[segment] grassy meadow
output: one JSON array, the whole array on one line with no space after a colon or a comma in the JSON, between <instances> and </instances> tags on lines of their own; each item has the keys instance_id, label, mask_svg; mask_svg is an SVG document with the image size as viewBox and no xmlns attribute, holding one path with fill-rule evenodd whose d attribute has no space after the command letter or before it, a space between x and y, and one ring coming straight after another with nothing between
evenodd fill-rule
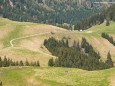
<instances>
[{"instance_id":1,"label":"grassy meadow","mask_svg":"<svg viewBox=\"0 0 115 86\"><path fill-rule=\"evenodd\" d=\"M7 68L0 68L0 80L4 81L3 82L3 86L109 86L111 81L110 82L110 78L113 76L113 73L115 77L115 71L114 67L113 69L102 70L96 71L87 71L78 69L70 68L58 68L42 67L38 68L40 67L21 67L23 68L15 67L11 67Z\"/></svg>"},{"instance_id":2,"label":"grassy meadow","mask_svg":"<svg viewBox=\"0 0 115 86\"><path fill-rule=\"evenodd\" d=\"M54 37L58 39L67 38L69 41L70 47L74 40L78 41L79 40L80 41L82 37L85 37L88 41L94 47L96 51L99 51L101 56L103 60L105 60L107 55L108 51L110 51L112 56L113 61L115 62L115 47L105 39L102 38L101 35L102 32L105 32L109 34L115 39L115 22L111 22L111 26L105 26L105 23L98 25L94 26L91 28L82 32L76 31L69 31L62 28L56 27L51 25L39 24L27 22L19 22L8 20L9 19L0 18L0 35L1 33L0 40L0 55L2 58L6 56L14 60L24 60L24 62L27 58L29 61L34 61L39 60L41 67L21 67L23 68L18 67L0 68L0 79L3 83L3 86L111 86L115 86L115 68L105 70L93 71L88 71L79 69L69 68L62 68L52 67L54 68L47 67L48 60L53 57L49 51L43 46L44 39L46 39L50 37ZM55 34L47 33L49 34L38 35L31 37L25 38L18 40L13 41L13 43L14 47L10 47L10 41L13 39L27 36L37 34L43 33L45 32L55 32Z\"/></svg>"}]
</instances>

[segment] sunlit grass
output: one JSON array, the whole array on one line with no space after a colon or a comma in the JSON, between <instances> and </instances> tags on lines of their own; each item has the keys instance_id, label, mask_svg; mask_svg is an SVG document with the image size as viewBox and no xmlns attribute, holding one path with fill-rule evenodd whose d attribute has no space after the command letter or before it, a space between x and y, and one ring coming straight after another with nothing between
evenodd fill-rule
<instances>
[{"instance_id":1,"label":"sunlit grass","mask_svg":"<svg viewBox=\"0 0 115 86\"><path fill-rule=\"evenodd\" d=\"M115 74L115 69L113 69L115 68L111 69L96 71L88 71L79 69L69 68L60 68L52 67L54 68L44 67L25 67L21 68L15 67L12 67L8 68L0 68L0 80L2 80L4 85L2 86L38 86L39 82L40 84L40 86L108 86L110 85L110 81L109 80L111 76L111 75ZM37 85L33 84L34 82L32 83L33 82L28 82L28 80L35 80L35 82Z\"/></svg>"}]
</instances>

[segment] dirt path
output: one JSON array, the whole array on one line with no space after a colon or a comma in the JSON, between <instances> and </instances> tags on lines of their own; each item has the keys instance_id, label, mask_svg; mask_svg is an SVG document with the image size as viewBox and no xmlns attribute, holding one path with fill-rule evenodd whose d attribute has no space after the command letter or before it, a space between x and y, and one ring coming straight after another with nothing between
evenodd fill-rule
<instances>
[{"instance_id":1,"label":"dirt path","mask_svg":"<svg viewBox=\"0 0 115 86\"><path fill-rule=\"evenodd\" d=\"M48 34L50 34L50 32L45 32L43 33L33 34L33 35L22 37L17 38L10 40L10 47L14 47L13 42L17 40L24 39L37 36Z\"/></svg>"},{"instance_id":2,"label":"dirt path","mask_svg":"<svg viewBox=\"0 0 115 86\"><path fill-rule=\"evenodd\" d=\"M27 36L23 37L21 37L10 40L10 47L14 47L14 46L13 42L17 40L24 39L32 37L39 36L47 34L50 34L52 32L43 32L45 33L40 33ZM41 52L39 53L52 57L56 58L57 57L50 54L44 53L44 52L40 50L37 52Z\"/></svg>"},{"instance_id":3,"label":"dirt path","mask_svg":"<svg viewBox=\"0 0 115 86\"><path fill-rule=\"evenodd\" d=\"M9 48L15 47L14 46L13 42L17 40L24 39L32 37L41 36L41 35L50 34L52 32L43 32L45 33L40 33L27 36L16 38L15 38L11 40L10 41L10 47L6 47ZM48 54L40 50L37 51L40 52L42 54L52 57L56 58L57 57L50 54ZM60 32L62 31L58 32L56 30L56 33L66 33L68 32ZM70 32L68 33L73 33L74 32Z\"/></svg>"},{"instance_id":4,"label":"dirt path","mask_svg":"<svg viewBox=\"0 0 115 86\"><path fill-rule=\"evenodd\" d=\"M115 75L113 75L110 80L110 86L115 86Z\"/></svg>"}]
</instances>

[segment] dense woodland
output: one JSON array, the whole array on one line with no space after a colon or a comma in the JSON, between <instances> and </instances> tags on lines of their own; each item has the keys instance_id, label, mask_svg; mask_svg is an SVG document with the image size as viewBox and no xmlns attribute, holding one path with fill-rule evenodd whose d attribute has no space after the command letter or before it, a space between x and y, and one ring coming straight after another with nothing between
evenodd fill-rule
<instances>
[{"instance_id":1,"label":"dense woodland","mask_svg":"<svg viewBox=\"0 0 115 86\"><path fill-rule=\"evenodd\" d=\"M14 61L11 59L4 57L4 58L3 60L0 56L0 67L4 67L15 66L40 66L39 61L35 61L30 63L26 58L26 60L24 63L21 59L21 61Z\"/></svg>"},{"instance_id":2,"label":"dense woodland","mask_svg":"<svg viewBox=\"0 0 115 86\"><path fill-rule=\"evenodd\" d=\"M52 24L58 26L63 27L67 29L72 29L73 25L75 25L75 29L79 30L80 29L87 29L87 28L92 26L93 25L102 23L104 20L104 16L98 13L102 12L105 7L106 9L105 5L99 4L101 5L96 5L91 2L95 1L96 0L92 0L0 0L0 15L4 17L4 18L8 18L12 20L23 21L35 22L39 23L43 23ZM80 22L77 22L83 19L86 18L88 19L86 19ZM95 15L93 14L98 14L93 17L90 16ZM115 11L112 11L109 13L113 12ZM97 0L97 1L101 1L99 0ZM111 1L113 0L109 0ZM112 18L112 15L111 16Z\"/></svg>"},{"instance_id":3,"label":"dense woodland","mask_svg":"<svg viewBox=\"0 0 115 86\"><path fill-rule=\"evenodd\" d=\"M65 39L59 40L54 39L56 38L49 38L49 39L44 41L45 48L46 47L52 54L53 55L58 56L56 57L59 57L54 60L53 58L49 60L48 65L50 66L63 67L78 68L88 70L98 70L105 69L113 67L113 63L111 58L110 51L107 56L107 60L104 62L102 61L99 53L95 51L93 47L89 44L85 38L82 38L82 40L81 44L78 42L74 41L73 46L71 47L69 47L68 40L63 40Z\"/></svg>"},{"instance_id":4,"label":"dense woodland","mask_svg":"<svg viewBox=\"0 0 115 86\"><path fill-rule=\"evenodd\" d=\"M106 22L106 26L109 26L110 25L110 21L115 21L115 5L113 5L105 11L99 14L97 14L88 18L84 19L77 23L76 22L75 28L76 30L80 30L80 29L84 30L89 28L95 25L97 25L102 24L105 20Z\"/></svg>"},{"instance_id":5,"label":"dense woodland","mask_svg":"<svg viewBox=\"0 0 115 86\"><path fill-rule=\"evenodd\" d=\"M101 36L106 39L112 44L115 46L115 42L112 36L110 36L106 33L102 33Z\"/></svg>"},{"instance_id":6,"label":"dense woodland","mask_svg":"<svg viewBox=\"0 0 115 86\"><path fill-rule=\"evenodd\" d=\"M82 30L80 29L84 30L89 28L95 25L97 25L102 24L105 20L105 14L99 14L92 16L88 18L84 19L80 21L75 24L75 30Z\"/></svg>"},{"instance_id":7,"label":"dense woodland","mask_svg":"<svg viewBox=\"0 0 115 86\"><path fill-rule=\"evenodd\" d=\"M21 21L43 23L50 24L65 28L66 29L74 29L78 30L83 29L83 30L93 26L93 25L100 24L104 22L104 20L107 20L107 25L111 19L112 20L115 21L115 7L114 5L109 8L105 11L104 12L104 8L107 8L108 5L104 5L102 4L96 5L91 2L95 1L95 0L28 0L0 0L0 16L5 17L3 18L8 18L12 20ZM101 0L97 0L96 1L100 1ZM115 0L111 0L109 1L113 1Z\"/></svg>"}]
</instances>

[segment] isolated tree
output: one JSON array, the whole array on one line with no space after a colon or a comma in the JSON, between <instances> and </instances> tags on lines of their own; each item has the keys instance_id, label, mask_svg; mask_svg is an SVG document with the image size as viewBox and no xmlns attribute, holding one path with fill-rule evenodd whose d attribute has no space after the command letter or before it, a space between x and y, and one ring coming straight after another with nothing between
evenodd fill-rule
<instances>
[{"instance_id":1,"label":"isolated tree","mask_svg":"<svg viewBox=\"0 0 115 86\"><path fill-rule=\"evenodd\" d=\"M2 67L2 60L0 56L0 67Z\"/></svg>"},{"instance_id":2,"label":"isolated tree","mask_svg":"<svg viewBox=\"0 0 115 86\"><path fill-rule=\"evenodd\" d=\"M26 60L25 65L28 66L30 65L27 59Z\"/></svg>"},{"instance_id":3,"label":"isolated tree","mask_svg":"<svg viewBox=\"0 0 115 86\"><path fill-rule=\"evenodd\" d=\"M109 12L106 16L106 26L109 26L110 24L110 17Z\"/></svg>"},{"instance_id":4,"label":"isolated tree","mask_svg":"<svg viewBox=\"0 0 115 86\"><path fill-rule=\"evenodd\" d=\"M113 67L113 61L112 61L110 52L108 52L107 57L106 63L109 67Z\"/></svg>"},{"instance_id":5,"label":"isolated tree","mask_svg":"<svg viewBox=\"0 0 115 86\"><path fill-rule=\"evenodd\" d=\"M37 61L36 64L36 66L40 66L39 61Z\"/></svg>"},{"instance_id":6,"label":"isolated tree","mask_svg":"<svg viewBox=\"0 0 115 86\"><path fill-rule=\"evenodd\" d=\"M2 81L0 81L0 86L2 86Z\"/></svg>"},{"instance_id":7,"label":"isolated tree","mask_svg":"<svg viewBox=\"0 0 115 86\"><path fill-rule=\"evenodd\" d=\"M50 67L54 66L54 62L52 57L50 60L49 58L48 66L52 66Z\"/></svg>"},{"instance_id":8,"label":"isolated tree","mask_svg":"<svg viewBox=\"0 0 115 86\"><path fill-rule=\"evenodd\" d=\"M16 66L19 66L19 62L17 60L15 63Z\"/></svg>"},{"instance_id":9,"label":"isolated tree","mask_svg":"<svg viewBox=\"0 0 115 86\"><path fill-rule=\"evenodd\" d=\"M3 60L3 64L2 65L3 67L7 67L8 65L8 61L6 57L6 55Z\"/></svg>"},{"instance_id":10,"label":"isolated tree","mask_svg":"<svg viewBox=\"0 0 115 86\"><path fill-rule=\"evenodd\" d=\"M24 66L24 64L22 60L20 62L20 66Z\"/></svg>"},{"instance_id":11,"label":"isolated tree","mask_svg":"<svg viewBox=\"0 0 115 86\"><path fill-rule=\"evenodd\" d=\"M108 20L106 20L106 26L110 26L110 21Z\"/></svg>"}]
</instances>

